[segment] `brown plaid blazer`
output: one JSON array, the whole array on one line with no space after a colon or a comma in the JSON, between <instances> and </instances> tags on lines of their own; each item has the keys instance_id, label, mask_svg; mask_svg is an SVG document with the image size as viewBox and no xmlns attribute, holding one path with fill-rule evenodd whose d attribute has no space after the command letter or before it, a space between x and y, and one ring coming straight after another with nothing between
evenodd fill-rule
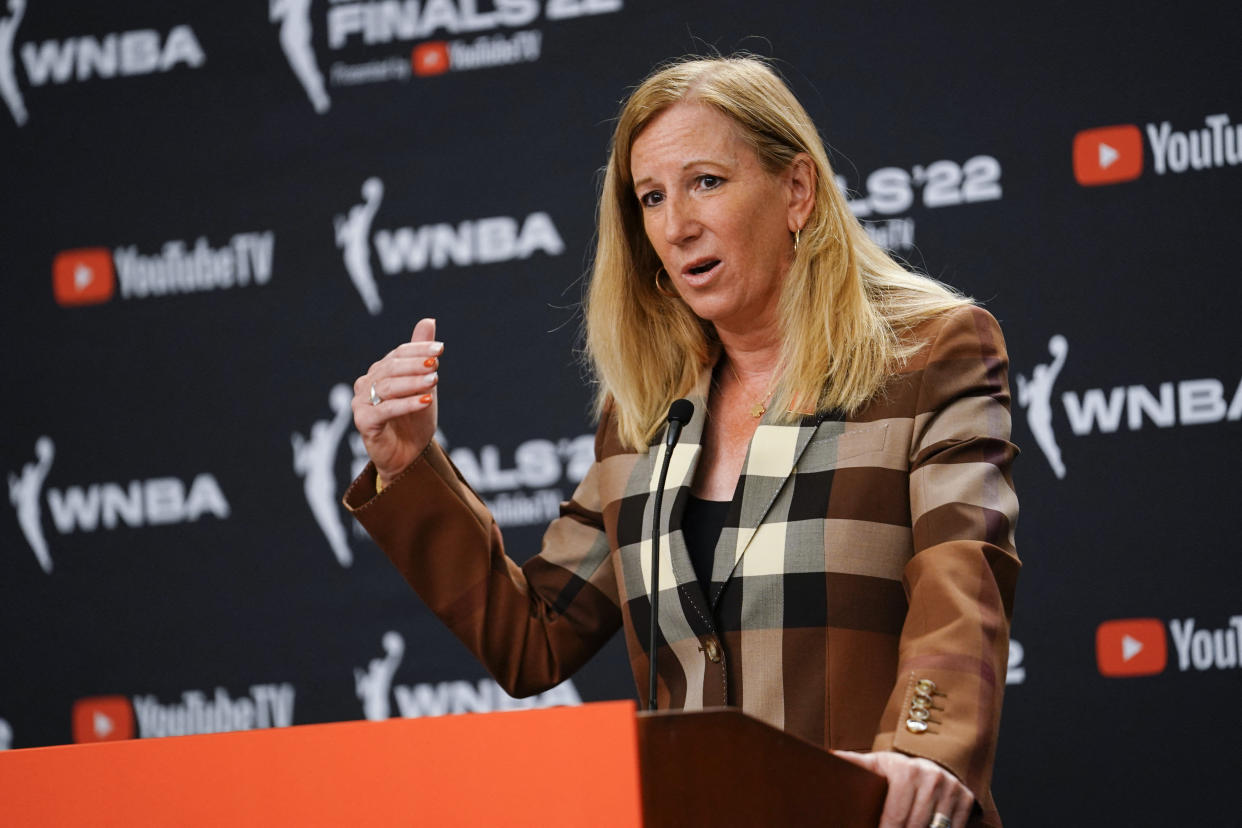
<instances>
[{"instance_id":1,"label":"brown plaid blazer","mask_svg":"<svg viewBox=\"0 0 1242 828\"><path fill-rule=\"evenodd\" d=\"M705 594L692 567L679 526L700 453L710 369L689 397L696 409L672 455L661 521L659 706L686 709L731 705L818 745L837 749L895 750L928 758L951 770L978 796L986 822L998 824L988 790L1007 664L1008 628L1019 565L1014 544L1017 503L1010 476L1012 458L1006 352L998 325L988 312L970 305L928 321L916 333L927 344L894 376L878 399L853 416L765 414L753 438L715 554L710 589ZM569 677L622 627L640 696L647 686L652 495L664 451L662 436L642 454L623 449L606 410L596 437L596 462L548 530L540 553L520 568L505 556L500 532L482 503L436 444L376 496L373 467L368 467L347 491L344 501L422 598L514 696L537 693Z\"/></svg>"}]
</instances>

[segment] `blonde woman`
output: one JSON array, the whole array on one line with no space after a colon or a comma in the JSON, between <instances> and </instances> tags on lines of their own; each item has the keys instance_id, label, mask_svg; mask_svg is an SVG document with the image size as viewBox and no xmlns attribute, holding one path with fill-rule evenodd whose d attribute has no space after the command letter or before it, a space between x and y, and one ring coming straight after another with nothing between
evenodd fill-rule
<instances>
[{"instance_id":1,"label":"blonde woman","mask_svg":"<svg viewBox=\"0 0 1242 828\"><path fill-rule=\"evenodd\" d=\"M547 531L541 553L520 569L506 557L497 525L434 442L440 344L430 319L355 382L354 418L373 462L350 488L345 501L410 583L511 694L537 693L569 677L619 629L624 632L637 687L648 686L649 595L643 541L650 537L655 463L663 459L662 431L670 402L686 396L695 408L676 449L663 501L658 703L662 709L730 705L882 773L890 781L883 826L1000 825L988 790L1006 668L1008 627L1017 572L1006 351L995 319L946 287L902 268L867 238L839 193L819 135L802 106L768 66L750 57L682 60L659 69L632 92L618 119L600 203L598 242L586 308L586 348L599 385L596 463Z\"/></svg>"}]
</instances>

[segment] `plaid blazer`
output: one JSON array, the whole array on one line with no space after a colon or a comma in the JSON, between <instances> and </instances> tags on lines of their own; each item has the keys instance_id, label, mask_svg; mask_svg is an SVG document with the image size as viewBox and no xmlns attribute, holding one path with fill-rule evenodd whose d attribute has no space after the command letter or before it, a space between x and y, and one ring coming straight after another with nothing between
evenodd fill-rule
<instances>
[{"instance_id":1,"label":"plaid blazer","mask_svg":"<svg viewBox=\"0 0 1242 828\"><path fill-rule=\"evenodd\" d=\"M710 369L689 397L696 409L672 455L661 519L658 701L661 708L735 707L820 746L858 750L895 750L932 759L957 775L978 796L987 822L998 824L988 790L1007 664L1008 626L1019 565L1013 541L1018 506L1009 473L1012 458L1006 352L998 325L988 312L969 305L926 322L916 333L926 345L889 381L882 395L854 416L765 414L754 434L714 558L709 590L704 592L691 564L679 526L701 450ZM544 536L542 551L520 568L505 556L500 532L484 506L436 444L375 496L374 468L369 466L347 491L344 501L412 586L511 694L537 693L569 677L617 631L623 629L637 688L644 699L648 680L650 541L654 487L665 450L662 433L650 449L638 454L621 446L607 410L595 438L597 460Z\"/></svg>"}]
</instances>

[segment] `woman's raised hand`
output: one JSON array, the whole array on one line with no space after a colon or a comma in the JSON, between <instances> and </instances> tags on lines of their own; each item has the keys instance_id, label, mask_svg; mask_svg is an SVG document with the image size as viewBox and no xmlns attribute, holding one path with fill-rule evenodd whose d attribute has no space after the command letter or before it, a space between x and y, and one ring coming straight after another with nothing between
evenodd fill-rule
<instances>
[{"instance_id":1,"label":"woman's raised hand","mask_svg":"<svg viewBox=\"0 0 1242 828\"><path fill-rule=\"evenodd\" d=\"M377 469L381 483L387 483L409 466L423 451L432 439L437 427L437 392L439 358L443 351L443 343L435 341L435 319L424 318L415 325L410 341L399 346L371 365L367 373L355 380L352 407L355 426L362 438L367 452Z\"/></svg>"}]
</instances>

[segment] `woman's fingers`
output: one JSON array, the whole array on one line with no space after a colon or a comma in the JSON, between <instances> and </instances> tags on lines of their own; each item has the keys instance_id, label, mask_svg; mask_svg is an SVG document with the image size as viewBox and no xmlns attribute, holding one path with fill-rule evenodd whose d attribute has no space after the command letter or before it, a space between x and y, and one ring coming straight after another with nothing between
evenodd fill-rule
<instances>
[{"instance_id":1,"label":"woman's fingers","mask_svg":"<svg viewBox=\"0 0 1242 828\"><path fill-rule=\"evenodd\" d=\"M931 816L919 823L911 819L912 811L918 789L906 767L889 762L880 762L881 772L888 778L889 786L880 822L880 828L906 828L917 824L921 828L925 828Z\"/></svg>"},{"instance_id":2,"label":"woman's fingers","mask_svg":"<svg viewBox=\"0 0 1242 828\"><path fill-rule=\"evenodd\" d=\"M430 373L438 369L440 360L439 355L444 351L442 346L438 351L422 348L405 352L396 349L380 360L372 364L365 375L373 381L386 377L416 375Z\"/></svg>"},{"instance_id":3,"label":"woman's fingers","mask_svg":"<svg viewBox=\"0 0 1242 828\"><path fill-rule=\"evenodd\" d=\"M440 355L444 351L443 343L431 341L405 343L392 351L382 359L372 364L367 373L357 378L354 384L355 400L371 405L373 398L372 393L382 401L373 407L383 410L383 420L426 407L432 401L420 399L434 390L439 379ZM384 403L407 397L416 397L419 404L399 407L385 406Z\"/></svg>"},{"instance_id":4,"label":"woman's fingers","mask_svg":"<svg viewBox=\"0 0 1242 828\"><path fill-rule=\"evenodd\" d=\"M364 434L377 428L381 428L391 420L426 409L434 402L432 391L438 380L434 380L423 389L415 389L407 393L388 396L377 385L377 393L381 398L381 402L373 405L369 398L369 390L355 396L353 402L354 420L358 431Z\"/></svg>"},{"instance_id":5,"label":"woman's fingers","mask_svg":"<svg viewBox=\"0 0 1242 828\"><path fill-rule=\"evenodd\" d=\"M907 785L912 789L913 799L909 809L907 820L902 825L925 827L931 825L935 813L952 813L953 809L950 804L946 804L943 780L938 773L915 765L908 770Z\"/></svg>"},{"instance_id":6,"label":"woman's fingers","mask_svg":"<svg viewBox=\"0 0 1242 828\"><path fill-rule=\"evenodd\" d=\"M444 352L444 342L431 340L429 341L412 341L403 343L392 350L387 356L418 358L436 357Z\"/></svg>"},{"instance_id":7,"label":"woman's fingers","mask_svg":"<svg viewBox=\"0 0 1242 828\"><path fill-rule=\"evenodd\" d=\"M439 376L435 371L423 374L411 375L400 375L378 379L373 382L377 396L385 402L392 401L405 397L420 396L429 392L438 384ZM370 403L370 390L369 385L364 394Z\"/></svg>"},{"instance_id":8,"label":"woman's fingers","mask_svg":"<svg viewBox=\"0 0 1242 828\"><path fill-rule=\"evenodd\" d=\"M417 376L435 372L439 366L439 361L438 357L418 358L393 357L376 364L370 374L374 380L388 377Z\"/></svg>"},{"instance_id":9,"label":"woman's fingers","mask_svg":"<svg viewBox=\"0 0 1242 828\"><path fill-rule=\"evenodd\" d=\"M951 818L953 828L965 828L974 804L974 797L967 789L963 795L959 798L953 811L945 811Z\"/></svg>"},{"instance_id":10,"label":"woman's fingers","mask_svg":"<svg viewBox=\"0 0 1242 828\"><path fill-rule=\"evenodd\" d=\"M880 823L881 828L928 828L938 814L950 818L953 828L964 828L974 802L973 795L959 780L947 771L929 760L889 751L858 753L847 751L833 751L836 755L886 777L889 786Z\"/></svg>"},{"instance_id":11,"label":"woman's fingers","mask_svg":"<svg viewBox=\"0 0 1242 828\"><path fill-rule=\"evenodd\" d=\"M415 325L410 339L410 343L430 343L435 340L436 326L436 320L433 318L423 318Z\"/></svg>"},{"instance_id":12,"label":"woman's fingers","mask_svg":"<svg viewBox=\"0 0 1242 828\"><path fill-rule=\"evenodd\" d=\"M435 340L435 319L424 318L414 327L410 341L401 344L369 367L366 373L355 380L352 407L355 425L382 481L397 475L423 451L435 432L437 415L435 390L439 379L440 357L444 350L444 344Z\"/></svg>"},{"instance_id":13,"label":"woman's fingers","mask_svg":"<svg viewBox=\"0 0 1242 828\"><path fill-rule=\"evenodd\" d=\"M904 768L889 761L887 757L891 755L883 752L869 753L861 753L850 751L834 751L834 754L875 773L884 776L888 783L888 789L880 821L880 828L905 828L914 798L915 788L907 784L902 772Z\"/></svg>"}]
</instances>

